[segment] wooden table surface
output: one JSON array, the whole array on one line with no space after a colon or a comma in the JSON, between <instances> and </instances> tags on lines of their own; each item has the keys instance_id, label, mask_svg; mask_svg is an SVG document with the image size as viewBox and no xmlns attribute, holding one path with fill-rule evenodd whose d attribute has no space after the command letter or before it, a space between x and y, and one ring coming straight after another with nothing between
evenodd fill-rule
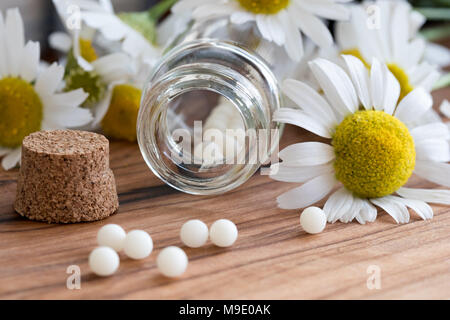
<instances>
[{"instance_id":1,"label":"wooden table surface","mask_svg":"<svg viewBox=\"0 0 450 320\"><path fill-rule=\"evenodd\" d=\"M276 182L257 174L240 188L225 195L210 197L191 196L178 192L159 181L146 166L135 143L111 142L111 166L116 176L120 205L118 213L103 221L68 225L53 225L25 220L13 211L18 170L0 171L0 299L96 299L103 298L122 299L275 299L412 298L450 298L450 207L434 206L435 217L430 221L423 221L413 212L410 224L398 225L385 213L381 213L376 222L367 225L337 223L328 225L323 233L309 236L299 227L299 211L288 211L277 209L275 197L293 187L293 184ZM135 262L121 254L121 264L117 274L108 278L96 277L88 268L87 259L90 252L96 245L96 234L99 228L108 223L120 224L127 230L142 229L150 233L156 247L149 258ZM216 247L210 243L199 249L184 248L179 239L179 230L184 222L193 218L203 220L209 225L217 219L228 218L235 222L239 230L239 239L233 247L225 249ZM167 279L159 274L155 262L158 252L169 245L181 246L185 249L190 261L187 272L178 280ZM71 265L78 265L81 270L81 290L70 290L66 287L67 269ZM313 137L301 129L288 126L283 139L282 146ZM381 289L368 289L367 282L371 270L380 270ZM434 185L414 177L410 181L410 186L436 188ZM435 104L450 96L450 88L434 93Z\"/></svg>"}]
</instances>

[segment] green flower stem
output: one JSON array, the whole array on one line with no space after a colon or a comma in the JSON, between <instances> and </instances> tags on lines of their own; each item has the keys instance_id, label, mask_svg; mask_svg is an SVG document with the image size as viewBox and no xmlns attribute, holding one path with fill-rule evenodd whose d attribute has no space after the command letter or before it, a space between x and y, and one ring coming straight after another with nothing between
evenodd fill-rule
<instances>
[{"instance_id":1,"label":"green flower stem","mask_svg":"<svg viewBox=\"0 0 450 320\"><path fill-rule=\"evenodd\" d=\"M165 14L170 10L170 8L179 0L163 0L151 8L148 12L151 20L156 22L157 21Z\"/></svg>"},{"instance_id":2,"label":"green flower stem","mask_svg":"<svg viewBox=\"0 0 450 320\"><path fill-rule=\"evenodd\" d=\"M449 21L450 19L450 8L417 8L414 10L416 10L422 14L428 19L426 20L444 20Z\"/></svg>"}]
</instances>

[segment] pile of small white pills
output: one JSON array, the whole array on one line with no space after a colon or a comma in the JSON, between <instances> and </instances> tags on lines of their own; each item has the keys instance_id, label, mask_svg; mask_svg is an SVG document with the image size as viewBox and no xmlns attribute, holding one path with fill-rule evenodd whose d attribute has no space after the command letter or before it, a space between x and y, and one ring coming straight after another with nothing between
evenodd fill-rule
<instances>
[{"instance_id":1,"label":"pile of small white pills","mask_svg":"<svg viewBox=\"0 0 450 320\"><path fill-rule=\"evenodd\" d=\"M98 231L97 238L97 242L99 246L92 251L89 257L89 265L92 271L99 276L109 276L115 273L118 269L120 262L118 252L123 251L129 258L138 260L147 258L151 253L153 249L153 241L150 235L146 232L142 230L133 230L127 233L122 227L116 224L109 224L104 226ZM180 231L180 239L187 247L194 248L198 248L206 244L209 237L214 245L221 247L228 247L234 244L238 236L238 231L236 225L230 220L222 219L215 221L211 226L210 231L204 222L197 220L190 220L184 223ZM165 247L159 254L156 263L159 271L164 275L168 277L179 277L186 271L188 264L188 258L185 252L180 248L173 246Z\"/></svg>"},{"instance_id":2,"label":"pile of small white pills","mask_svg":"<svg viewBox=\"0 0 450 320\"><path fill-rule=\"evenodd\" d=\"M89 266L94 273L100 276L109 276L116 272L120 264L118 253L123 250L126 255L132 259L143 259L149 256L153 249L153 242L151 236L146 232L142 230L133 230L127 233L125 231L122 227L116 224L107 224L100 229L97 234L97 239L98 247L93 250L89 257Z\"/></svg>"},{"instance_id":3,"label":"pile of small white pills","mask_svg":"<svg viewBox=\"0 0 450 320\"><path fill-rule=\"evenodd\" d=\"M322 209L315 207L310 207L305 209L302 213L300 217L300 223L303 229L308 233L312 234L316 234L322 232L325 228L327 220L326 216Z\"/></svg>"}]
</instances>

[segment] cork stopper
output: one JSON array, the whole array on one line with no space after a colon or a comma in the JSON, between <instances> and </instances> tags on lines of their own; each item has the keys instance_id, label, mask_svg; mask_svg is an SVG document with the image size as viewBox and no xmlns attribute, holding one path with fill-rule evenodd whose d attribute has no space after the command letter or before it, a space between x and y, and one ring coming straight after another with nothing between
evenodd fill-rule
<instances>
[{"instance_id":1,"label":"cork stopper","mask_svg":"<svg viewBox=\"0 0 450 320\"><path fill-rule=\"evenodd\" d=\"M15 209L19 214L32 220L45 221L51 223L70 223L99 220L107 217L115 212L119 207L114 176L109 167L109 142L104 136L89 132L68 130L38 131L26 137L23 141L21 166L18 181L16 200L14 205Z\"/></svg>"}]
</instances>

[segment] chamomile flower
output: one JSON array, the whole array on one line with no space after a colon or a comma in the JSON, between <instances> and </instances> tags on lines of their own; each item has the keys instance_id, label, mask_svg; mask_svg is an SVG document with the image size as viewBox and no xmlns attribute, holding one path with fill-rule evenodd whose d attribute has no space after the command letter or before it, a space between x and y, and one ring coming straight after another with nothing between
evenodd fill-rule
<instances>
[{"instance_id":1,"label":"chamomile flower","mask_svg":"<svg viewBox=\"0 0 450 320\"><path fill-rule=\"evenodd\" d=\"M408 207L414 210L424 219L432 218L433 212L428 203L450 204L450 190L412 189L404 186L413 173L432 182L450 187L450 155L448 142L450 135L447 126L441 122L416 126L412 124L432 107L432 97L422 88L413 89L399 104L400 85L387 66L375 59L371 65L370 72L359 59L351 55L343 55L345 69L327 60L320 58L310 62L310 68L324 93L324 97L303 82L289 79L284 82L284 93L299 105L300 109L283 108L274 114L275 121L296 125L327 139L330 143L308 142L291 145L280 152L281 163L273 165L271 178L278 180L305 184L278 197L279 208L292 209L307 207L325 198L336 186L341 185L326 201L324 209L329 222L349 222L355 219L361 223L375 220L377 215L376 206L380 207L393 217L397 223L407 223L409 219Z\"/></svg>"},{"instance_id":2,"label":"chamomile flower","mask_svg":"<svg viewBox=\"0 0 450 320\"><path fill-rule=\"evenodd\" d=\"M3 156L2 163L3 168L7 170L13 168L20 161L22 140L31 133L39 130L60 129L67 127L77 127L88 124L92 119L90 111L79 107L88 96L82 89L62 93L58 91L63 85L64 68L55 64L42 69L39 64L40 54L39 44L31 41L25 44L24 35L24 25L18 9L9 9L6 14L6 19L0 14L0 119L0 157Z\"/></svg>"},{"instance_id":3,"label":"chamomile flower","mask_svg":"<svg viewBox=\"0 0 450 320\"><path fill-rule=\"evenodd\" d=\"M359 58L368 66L373 58L377 58L380 62L385 63L400 83L401 87L400 100L415 88L421 87L430 92L439 77L438 66L430 63L424 59L427 46L427 41L418 35L418 31L425 21L425 17L413 10L408 2L401 0L378 0L376 1L367 1L360 5L351 5L352 16L349 22L337 22L336 27L336 40L339 54L351 54Z\"/></svg>"},{"instance_id":4,"label":"chamomile flower","mask_svg":"<svg viewBox=\"0 0 450 320\"><path fill-rule=\"evenodd\" d=\"M84 105L93 111L94 117L92 124L94 128L101 127L106 135L113 138L124 139L132 141L136 139L136 127L137 113L140 105L141 89L143 85L144 74L147 75L150 67L142 60L133 58L127 53L120 50L116 52L102 56L99 55L93 45L96 30L83 23L81 30L68 30L72 35L71 48L68 55L66 69L66 89L82 88L90 94ZM83 21L85 15L96 14L114 15L110 1L103 1L99 4L97 1L53 0L60 13L65 13L72 4L80 7L79 18ZM53 43L57 42L58 35L53 35ZM117 24L119 28L124 28L121 22ZM108 46L113 48L114 44L111 41ZM85 35L91 34L90 39ZM61 14L63 21L65 16ZM146 42L148 40L140 39Z\"/></svg>"},{"instance_id":5,"label":"chamomile flower","mask_svg":"<svg viewBox=\"0 0 450 320\"><path fill-rule=\"evenodd\" d=\"M64 6L71 5L77 5L80 9L80 16L83 23L88 27L99 32L105 39L111 42L119 43L122 51L126 53L134 59L140 60L152 66L161 56L161 51L156 45L156 30L149 30L151 27L146 24L150 19L149 17L141 17L135 13L134 15L126 14L116 15L110 0L53 0L55 4L62 2ZM143 15L147 14L144 11Z\"/></svg>"},{"instance_id":6,"label":"chamomile flower","mask_svg":"<svg viewBox=\"0 0 450 320\"><path fill-rule=\"evenodd\" d=\"M303 54L302 32L310 38L318 45L324 47L332 46L333 41L332 36L326 26L320 18L336 20L345 20L349 18L349 12L342 3L350 0L328 0L322 1L310 0L221 0L181 0L171 10L176 14L191 11L195 20L207 20L211 18L227 18L231 23L239 25L254 21L262 37L267 40L275 43L279 46L284 46L290 58L298 62Z\"/></svg>"}]
</instances>

